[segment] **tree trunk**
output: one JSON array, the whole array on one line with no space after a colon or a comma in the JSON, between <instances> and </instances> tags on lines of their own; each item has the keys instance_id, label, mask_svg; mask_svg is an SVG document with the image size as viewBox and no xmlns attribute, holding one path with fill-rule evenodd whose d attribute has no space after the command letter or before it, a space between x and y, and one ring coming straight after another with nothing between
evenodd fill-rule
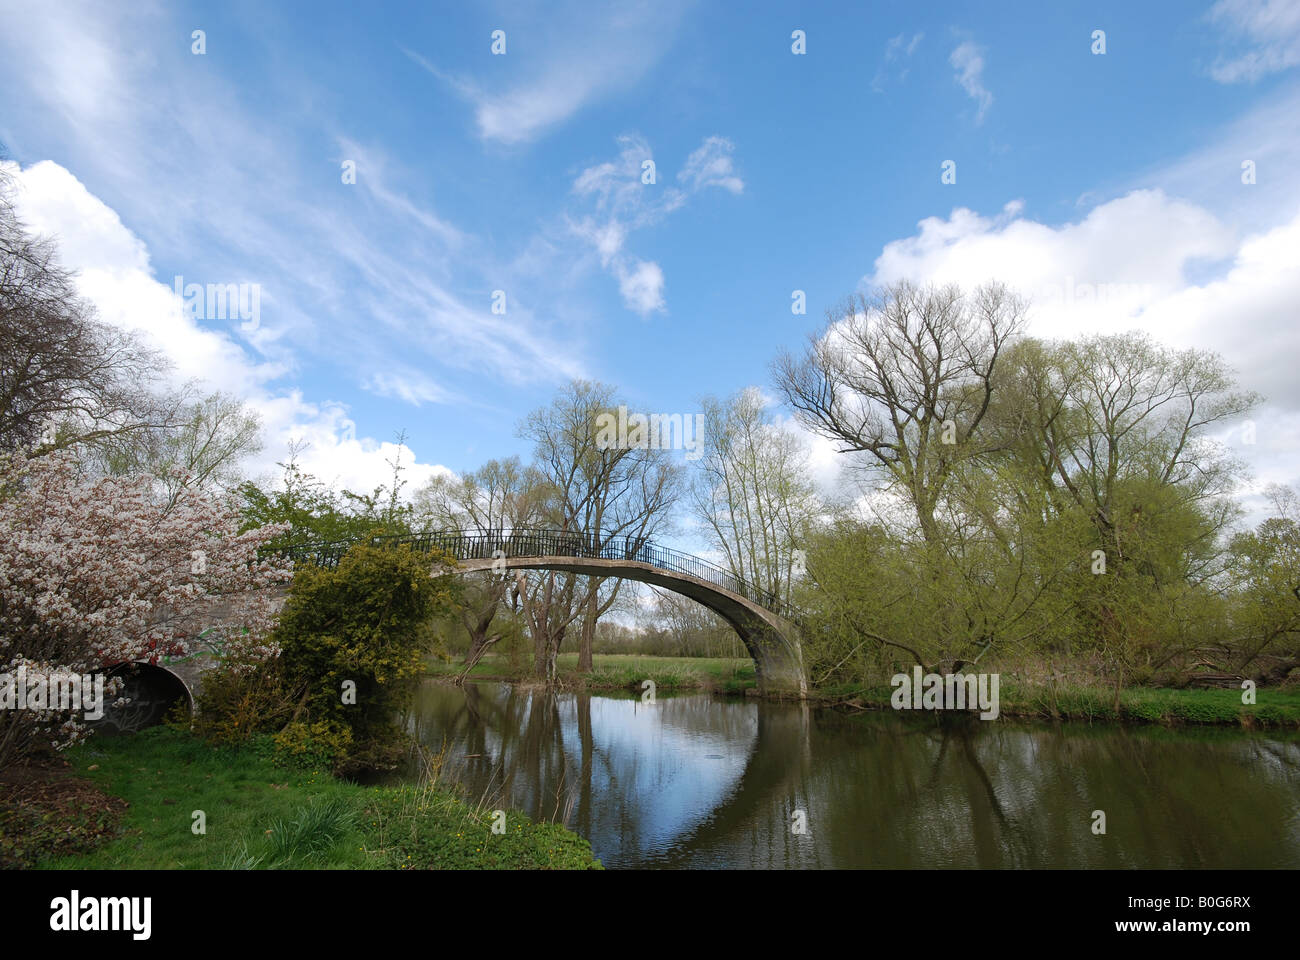
<instances>
[{"instance_id":1,"label":"tree trunk","mask_svg":"<svg viewBox=\"0 0 1300 960\"><path fill-rule=\"evenodd\" d=\"M475 649L471 651L472 655L467 657L463 670L456 680L456 684L462 684L468 675L477 664L490 646L500 640L502 636L498 634L488 638L483 639L481 643L476 644Z\"/></svg>"},{"instance_id":2,"label":"tree trunk","mask_svg":"<svg viewBox=\"0 0 1300 960\"><path fill-rule=\"evenodd\" d=\"M593 641L597 618L598 591L593 587L588 597L580 634L579 643L578 672L583 673L590 673L593 668Z\"/></svg>"},{"instance_id":3,"label":"tree trunk","mask_svg":"<svg viewBox=\"0 0 1300 960\"><path fill-rule=\"evenodd\" d=\"M488 632L496 611L496 602L483 611L473 620L464 624L470 635L471 642L464 661L464 665L471 666L477 662L482 653L487 640Z\"/></svg>"}]
</instances>

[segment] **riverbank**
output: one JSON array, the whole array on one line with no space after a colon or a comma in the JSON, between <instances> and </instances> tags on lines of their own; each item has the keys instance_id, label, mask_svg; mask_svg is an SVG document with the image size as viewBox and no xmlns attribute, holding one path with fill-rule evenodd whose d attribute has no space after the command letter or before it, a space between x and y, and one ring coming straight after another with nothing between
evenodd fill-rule
<instances>
[{"instance_id":1,"label":"riverbank","mask_svg":"<svg viewBox=\"0 0 1300 960\"><path fill-rule=\"evenodd\" d=\"M533 822L522 814L507 812L504 833L493 834L494 812L449 790L433 786L366 786L335 779L327 771L278 767L261 741L238 750L212 747L187 732L159 726L132 736L95 738L68 752L66 769L45 771L55 794L74 793L81 803L46 809L33 789L24 790L28 802L0 805L0 857L10 866L64 869L599 869L586 840L558 824ZM58 840L68 835L79 838L75 852Z\"/></svg>"},{"instance_id":2,"label":"riverbank","mask_svg":"<svg viewBox=\"0 0 1300 960\"><path fill-rule=\"evenodd\" d=\"M1129 686L1121 690L1117 708L1114 688L1102 686L1028 684L1003 677L999 690L999 717L1080 722L1114 721L1171 725L1202 724L1262 728L1300 728L1300 684L1256 689L1256 704L1242 704L1242 690L1232 688L1186 689ZM566 687L596 690L640 690L644 679L653 680L658 691L700 690L727 695L743 695L757 693L756 675L751 660L598 654L593 657L593 672L578 673L576 652L559 657L560 680ZM886 685L827 685L809 692L809 703L848 710L891 709L892 686ZM468 675L471 680L525 683L534 681L528 666L513 666L503 658L489 655ZM458 676L464 667L454 662L432 662L428 674L442 678Z\"/></svg>"},{"instance_id":3,"label":"riverbank","mask_svg":"<svg viewBox=\"0 0 1300 960\"><path fill-rule=\"evenodd\" d=\"M626 654L593 654L593 671L581 674L577 669L577 653L566 653L559 656L557 664L559 678L563 686L594 690L641 690L645 680L653 680L656 690L669 691L701 690L730 695L740 695L758 686L752 659L673 657ZM527 682L533 679L530 666L513 666L503 657L489 653L469 674L469 679L478 681ZM446 678L459 676L465 668L457 659L449 662L430 661L428 668L429 675Z\"/></svg>"},{"instance_id":4,"label":"riverbank","mask_svg":"<svg viewBox=\"0 0 1300 960\"><path fill-rule=\"evenodd\" d=\"M1114 689L1101 687L1028 685L1003 680L999 690L999 717L1080 722L1116 721L1170 725L1191 724L1227 725L1248 728L1300 728L1300 686L1257 689L1255 704L1243 704L1241 689L1185 689L1134 687L1121 689L1117 709ZM848 686L821 688L809 698L820 705L850 709L891 710L891 686Z\"/></svg>"}]
</instances>

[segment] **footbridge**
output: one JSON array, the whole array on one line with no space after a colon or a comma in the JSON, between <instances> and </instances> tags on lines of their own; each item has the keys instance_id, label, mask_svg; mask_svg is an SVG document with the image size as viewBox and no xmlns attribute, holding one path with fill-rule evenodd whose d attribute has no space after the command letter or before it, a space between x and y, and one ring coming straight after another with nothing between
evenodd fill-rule
<instances>
[{"instance_id":1,"label":"footbridge","mask_svg":"<svg viewBox=\"0 0 1300 960\"><path fill-rule=\"evenodd\" d=\"M754 661L760 691L805 696L807 691L799 630L795 620L796 612L779 598L703 558L667 548L641 537L530 529L492 532L436 531L403 536L368 538L368 542L406 544L418 552L438 551L456 561L451 573L518 570L546 570L647 583L686 596L713 610L734 628ZM333 569L355 540L290 548L283 551L297 562L305 561Z\"/></svg>"}]
</instances>

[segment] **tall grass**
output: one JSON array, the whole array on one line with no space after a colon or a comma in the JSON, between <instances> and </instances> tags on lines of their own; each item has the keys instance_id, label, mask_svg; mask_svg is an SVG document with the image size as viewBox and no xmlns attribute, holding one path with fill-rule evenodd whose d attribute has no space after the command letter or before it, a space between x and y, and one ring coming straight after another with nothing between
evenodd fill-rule
<instances>
[{"instance_id":1,"label":"tall grass","mask_svg":"<svg viewBox=\"0 0 1300 960\"><path fill-rule=\"evenodd\" d=\"M270 855L277 864L287 866L303 861L315 861L325 857L342 838L356 826L357 817L351 804L339 796L311 797L307 805L299 808L296 817L288 821L277 820L271 825L270 844Z\"/></svg>"}]
</instances>

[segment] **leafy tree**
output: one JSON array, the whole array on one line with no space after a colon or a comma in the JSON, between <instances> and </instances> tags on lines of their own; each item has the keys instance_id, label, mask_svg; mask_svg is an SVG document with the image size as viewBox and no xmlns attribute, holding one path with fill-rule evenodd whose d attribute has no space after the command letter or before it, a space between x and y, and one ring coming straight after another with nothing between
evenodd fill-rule
<instances>
[{"instance_id":1,"label":"leafy tree","mask_svg":"<svg viewBox=\"0 0 1300 960\"><path fill-rule=\"evenodd\" d=\"M283 472L278 487L267 489L251 481L241 484L235 492L241 503L244 530L271 524L281 525L286 529L269 544L273 547L291 547L348 541L379 534L411 534L411 505L402 502L393 492L400 490L400 462L395 465L393 484L380 486L367 495L345 490L338 493L314 476L303 470L297 460L302 448L291 445L289 459L278 464Z\"/></svg>"},{"instance_id":2,"label":"leafy tree","mask_svg":"<svg viewBox=\"0 0 1300 960\"><path fill-rule=\"evenodd\" d=\"M1275 515L1264 520L1254 530L1237 535L1231 543L1233 596L1232 615L1233 633L1220 654L1234 672L1242 672L1255 663L1262 663L1254 677L1258 683L1280 682L1300 665L1300 510L1294 490L1281 485L1271 485L1266 492L1273 504Z\"/></svg>"}]
</instances>

